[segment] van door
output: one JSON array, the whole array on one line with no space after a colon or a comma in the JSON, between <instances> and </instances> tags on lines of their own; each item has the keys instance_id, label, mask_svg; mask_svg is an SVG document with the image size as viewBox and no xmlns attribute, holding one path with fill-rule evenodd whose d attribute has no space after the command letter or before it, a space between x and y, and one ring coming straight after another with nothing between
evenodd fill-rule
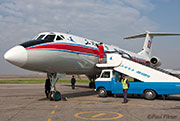
<instances>
[{"instance_id":1,"label":"van door","mask_svg":"<svg viewBox=\"0 0 180 121\"><path fill-rule=\"evenodd\" d=\"M129 81L130 86L128 90L128 93L131 94L143 94L144 88L144 82L141 81L137 79L132 79L134 80L128 79Z\"/></svg>"},{"instance_id":2,"label":"van door","mask_svg":"<svg viewBox=\"0 0 180 121\"><path fill-rule=\"evenodd\" d=\"M103 87L107 90L105 91L111 91L111 83L112 71L110 70L104 70L104 72L103 70L100 76L100 77L95 80L96 84L95 82L96 88Z\"/></svg>"},{"instance_id":3,"label":"van door","mask_svg":"<svg viewBox=\"0 0 180 121\"><path fill-rule=\"evenodd\" d=\"M114 76L115 74L115 78L112 79L111 88L112 86L112 93L115 94L122 94L123 92L121 80L121 74L117 72L115 72Z\"/></svg>"}]
</instances>

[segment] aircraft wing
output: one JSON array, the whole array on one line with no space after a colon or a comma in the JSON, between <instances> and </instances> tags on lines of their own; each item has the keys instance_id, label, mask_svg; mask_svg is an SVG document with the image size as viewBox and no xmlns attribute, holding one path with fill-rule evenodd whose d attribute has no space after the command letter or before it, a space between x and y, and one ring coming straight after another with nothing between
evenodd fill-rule
<instances>
[{"instance_id":1,"label":"aircraft wing","mask_svg":"<svg viewBox=\"0 0 180 121\"><path fill-rule=\"evenodd\" d=\"M165 70L172 73L173 74L175 74L180 75L180 70L167 69L163 69Z\"/></svg>"}]
</instances>

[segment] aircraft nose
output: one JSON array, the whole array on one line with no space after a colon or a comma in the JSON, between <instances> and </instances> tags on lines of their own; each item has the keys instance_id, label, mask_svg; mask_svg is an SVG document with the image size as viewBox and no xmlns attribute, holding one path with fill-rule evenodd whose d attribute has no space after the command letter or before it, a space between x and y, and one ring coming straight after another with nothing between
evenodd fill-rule
<instances>
[{"instance_id":1,"label":"aircraft nose","mask_svg":"<svg viewBox=\"0 0 180 121\"><path fill-rule=\"evenodd\" d=\"M12 64L16 65L17 66L22 67L26 64L27 60L27 53L26 49L22 46L18 45L19 46L16 46L7 51L4 55L5 60L6 60Z\"/></svg>"}]
</instances>

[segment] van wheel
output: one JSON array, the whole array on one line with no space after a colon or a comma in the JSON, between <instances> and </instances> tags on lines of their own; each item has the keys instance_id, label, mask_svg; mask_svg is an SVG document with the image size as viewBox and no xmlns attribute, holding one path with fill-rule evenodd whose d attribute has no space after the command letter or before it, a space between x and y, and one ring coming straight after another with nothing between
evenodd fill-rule
<instances>
[{"instance_id":1,"label":"van wheel","mask_svg":"<svg viewBox=\"0 0 180 121\"><path fill-rule=\"evenodd\" d=\"M144 94L144 98L148 100L152 100L155 99L157 94L156 93L154 90L145 90Z\"/></svg>"},{"instance_id":2,"label":"van wheel","mask_svg":"<svg viewBox=\"0 0 180 121\"><path fill-rule=\"evenodd\" d=\"M105 88L100 88L99 87L98 92L99 97L107 97L107 90L106 92Z\"/></svg>"}]
</instances>

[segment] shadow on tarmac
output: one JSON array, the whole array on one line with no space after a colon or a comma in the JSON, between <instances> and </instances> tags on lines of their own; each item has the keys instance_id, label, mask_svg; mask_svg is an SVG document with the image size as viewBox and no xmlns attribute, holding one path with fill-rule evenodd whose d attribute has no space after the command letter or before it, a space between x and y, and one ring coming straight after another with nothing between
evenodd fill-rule
<instances>
[{"instance_id":1,"label":"shadow on tarmac","mask_svg":"<svg viewBox=\"0 0 180 121\"><path fill-rule=\"evenodd\" d=\"M170 100L175 101L180 101L180 95L176 96L178 95L171 95L167 96L164 100L162 96L159 96L153 100L162 100L167 101L165 100L170 101L172 101ZM144 99L143 95L134 95L136 94L132 95L134 94L129 94L128 96L129 100L134 98L137 99ZM123 95L122 94L118 94L117 93L116 98L120 97L118 98L123 98Z\"/></svg>"},{"instance_id":2,"label":"shadow on tarmac","mask_svg":"<svg viewBox=\"0 0 180 121\"><path fill-rule=\"evenodd\" d=\"M75 98L79 97L90 96L98 94L96 92L92 90L93 91L89 91L77 92L65 94L62 94L61 96L63 100L65 97L68 98L73 98L77 97ZM48 99L45 97L38 100L39 101L43 101L50 100Z\"/></svg>"},{"instance_id":3,"label":"shadow on tarmac","mask_svg":"<svg viewBox=\"0 0 180 121\"><path fill-rule=\"evenodd\" d=\"M63 100L65 97L68 98L73 98L77 97L75 98L79 97L90 96L98 94L94 91L85 91L81 92L77 92L65 94L64 94L61 95ZM39 101L43 101L50 100L48 99L45 97L38 100Z\"/></svg>"},{"instance_id":4,"label":"shadow on tarmac","mask_svg":"<svg viewBox=\"0 0 180 121\"><path fill-rule=\"evenodd\" d=\"M67 98L72 98L83 97L88 96L97 95L97 92L93 91L95 90L90 90L88 91L74 92L73 93L61 94L62 99ZM76 85L76 87L85 88L90 88L88 86ZM43 101L50 100L48 99L45 97L38 100L39 101ZM71 87L71 85L65 85L63 86L67 86Z\"/></svg>"},{"instance_id":5,"label":"shadow on tarmac","mask_svg":"<svg viewBox=\"0 0 180 121\"><path fill-rule=\"evenodd\" d=\"M65 94L62 94L62 99L66 98L64 97L70 98L74 98L79 97L90 96L98 94L94 91L84 91L82 92L77 92ZM162 97L155 98L157 99L154 100L162 100L167 101L165 100L169 101L180 101L180 97L178 96L169 96L164 100ZM128 95L128 101L129 101L134 98L134 99L138 99L145 100L143 96L135 95ZM119 94L117 95L115 96L117 97L110 96L113 98L123 98L123 95ZM39 101L45 101L50 100L45 97L38 100ZM180 111L180 106L177 106L173 108L171 109L179 109Z\"/></svg>"},{"instance_id":6,"label":"shadow on tarmac","mask_svg":"<svg viewBox=\"0 0 180 121\"><path fill-rule=\"evenodd\" d=\"M89 86L79 85L75 85L75 87L84 88L88 88L89 90ZM65 86L71 87L71 85L62 85Z\"/></svg>"},{"instance_id":7,"label":"shadow on tarmac","mask_svg":"<svg viewBox=\"0 0 180 121\"><path fill-rule=\"evenodd\" d=\"M81 97L88 96L96 95L97 93L94 91L85 91L81 92L77 92L65 94L62 94L62 98L66 97L69 98Z\"/></svg>"},{"instance_id":8,"label":"shadow on tarmac","mask_svg":"<svg viewBox=\"0 0 180 121\"><path fill-rule=\"evenodd\" d=\"M89 91L87 91L75 92L66 94L62 94L62 98L66 98L64 97L70 98L81 97L86 96L90 96L95 95L98 93L92 90ZM89 86L81 85L75 85L76 88L84 88L89 89ZM64 85L62 86L67 86L71 88L71 85Z\"/></svg>"},{"instance_id":9,"label":"shadow on tarmac","mask_svg":"<svg viewBox=\"0 0 180 121\"><path fill-rule=\"evenodd\" d=\"M170 95L164 99L166 100L179 101L180 101L180 96ZM165 100L161 97L163 96L161 96L156 99L158 100Z\"/></svg>"},{"instance_id":10,"label":"shadow on tarmac","mask_svg":"<svg viewBox=\"0 0 180 121\"><path fill-rule=\"evenodd\" d=\"M38 100L39 101L44 101L49 100L49 99L45 97Z\"/></svg>"}]
</instances>

